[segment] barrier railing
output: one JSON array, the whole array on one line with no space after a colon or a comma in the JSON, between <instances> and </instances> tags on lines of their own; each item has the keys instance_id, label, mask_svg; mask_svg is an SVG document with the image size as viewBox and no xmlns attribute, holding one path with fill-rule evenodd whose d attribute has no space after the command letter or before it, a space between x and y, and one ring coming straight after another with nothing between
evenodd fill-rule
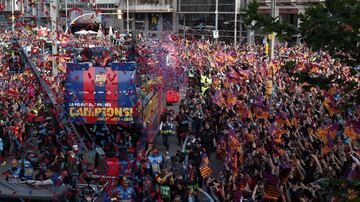
<instances>
[{"instance_id":1,"label":"barrier railing","mask_svg":"<svg viewBox=\"0 0 360 202\"><path fill-rule=\"evenodd\" d=\"M83 150L88 151L86 144L84 144L83 140L80 136L75 127L68 119L65 115L65 111L63 107L57 103L57 102L50 88L44 80L43 80L34 63L29 57L29 56L22 46L18 43L17 39L14 39L16 45L20 52L20 57L25 63L29 65L32 71L35 75L37 80L40 84L42 89L44 89L45 93L48 97L50 101L50 105L58 112L59 116L57 121L63 123L65 131L69 136L75 144L80 146L80 150ZM87 135L90 137L89 133Z\"/></svg>"}]
</instances>

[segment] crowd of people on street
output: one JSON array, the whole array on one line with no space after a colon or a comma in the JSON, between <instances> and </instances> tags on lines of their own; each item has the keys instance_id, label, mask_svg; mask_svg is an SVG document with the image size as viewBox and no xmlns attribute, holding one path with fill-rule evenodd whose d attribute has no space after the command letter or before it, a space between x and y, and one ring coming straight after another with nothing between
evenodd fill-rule
<instances>
[{"instance_id":1,"label":"crowd of people on street","mask_svg":"<svg viewBox=\"0 0 360 202\"><path fill-rule=\"evenodd\" d=\"M215 201L253 201L270 200L293 201L328 201L336 198L326 192L323 182L330 179L360 180L360 107L358 99L360 73L321 51L313 52L305 45L288 46L282 43L277 46L277 56L270 62L264 45L247 45L235 47L218 42L195 40L188 41L177 38L156 39L157 43L175 44L176 50L170 46L149 45L150 38L141 40L137 45L137 60L142 69L153 66L149 71L157 76L170 77L162 79L165 85L169 80L179 79L186 91L179 104L179 112L169 111L162 116L159 133L166 151L163 156L151 141L142 149L137 148L141 135L133 128L124 129L120 126L91 127L92 136L83 138L88 147L101 147L113 162L112 174L119 176L106 191L105 199L123 201L199 201L203 194ZM36 80L36 75L22 58L17 47L13 45L8 34L2 33L0 39L8 42L1 46L0 77L0 163L4 164L4 158L11 158L11 167L5 174L8 180L19 179L31 184L61 186L75 183L74 172L83 175L89 173L98 174L97 168L84 157L63 132L59 111L49 107L49 99L44 90ZM64 104L65 72L64 63L78 59L75 50L64 45L58 68L58 74L54 76L51 62L54 58L50 52L41 53L41 42L38 36L30 32L23 31L18 35L20 46L30 47L28 53L42 79L49 85L58 105ZM91 41L98 40L94 45L110 45L109 38L98 39L94 38L68 37L68 44L85 44ZM169 136L176 136L179 145L186 149L172 156L168 152L173 145L169 144ZM359 191L349 188L342 197L350 200L360 195ZM155 70L162 64L177 67L172 70ZM186 79L175 77L184 69L187 74ZM117 50L118 61L122 60L122 50ZM177 71L173 75L168 71Z\"/></svg>"}]
</instances>

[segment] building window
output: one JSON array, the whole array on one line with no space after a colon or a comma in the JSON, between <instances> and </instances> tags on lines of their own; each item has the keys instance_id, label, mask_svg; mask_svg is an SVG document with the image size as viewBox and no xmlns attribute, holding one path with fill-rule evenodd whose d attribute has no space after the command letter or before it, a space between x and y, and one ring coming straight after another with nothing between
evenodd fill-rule
<instances>
[{"instance_id":1,"label":"building window","mask_svg":"<svg viewBox=\"0 0 360 202\"><path fill-rule=\"evenodd\" d=\"M163 16L163 30L172 30L172 26L173 26L172 22L173 18L172 13L164 13Z\"/></svg>"},{"instance_id":2,"label":"building window","mask_svg":"<svg viewBox=\"0 0 360 202\"><path fill-rule=\"evenodd\" d=\"M136 13L135 16L135 29L138 30L145 30L145 27L146 15L141 13Z\"/></svg>"}]
</instances>

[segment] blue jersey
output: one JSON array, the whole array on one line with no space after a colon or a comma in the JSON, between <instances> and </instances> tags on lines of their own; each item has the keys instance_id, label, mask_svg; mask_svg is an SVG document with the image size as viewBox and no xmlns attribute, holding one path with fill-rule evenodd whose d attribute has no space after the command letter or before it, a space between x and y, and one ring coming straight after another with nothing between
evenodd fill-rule
<instances>
[{"instance_id":1,"label":"blue jersey","mask_svg":"<svg viewBox=\"0 0 360 202\"><path fill-rule=\"evenodd\" d=\"M4 147L2 139L0 137L0 151L1 153L4 149Z\"/></svg>"},{"instance_id":2,"label":"blue jersey","mask_svg":"<svg viewBox=\"0 0 360 202\"><path fill-rule=\"evenodd\" d=\"M113 191L116 193L114 193L117 198L117 201L124 202L131 202L135 201L136 193L135 195L135 190L131 187L129 187L125 189L121 186L119 186Z\"/></svg>"},{"instance_id":3,"label":"blue jersey","mask_svg":"<svg viewBox=\"0 0 360 202\"><path fill-rule=\"evenodd\" d=\"M148 168L151 168L154 174L156 174L160 172L160 165L161 165L163 161L163 157L159 154L160 155L155 155L151 154L148 156L149 162Z\"/></svg>"},{"instance_id":4,"label":"blue jersey","mask_svg":"<svg viewBox=\"0 0 360 202\"><path fill-rule=\"evenodd\" d=\"M33 167L30 161L26 160L24 161L23 162L24 172L23 177L27 180L32 180L33 178Z\"/></svg>"}]
</instances>

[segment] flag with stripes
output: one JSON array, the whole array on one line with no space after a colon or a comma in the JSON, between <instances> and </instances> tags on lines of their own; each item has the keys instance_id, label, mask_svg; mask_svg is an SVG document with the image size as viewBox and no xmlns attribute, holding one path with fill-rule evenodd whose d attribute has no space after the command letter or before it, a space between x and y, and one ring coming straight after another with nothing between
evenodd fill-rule
<instances>
[{"instance_id":1,"label":"flag with stripes","mask_svg":"<svg viewBox=\"0 0 360 202\"><path fill-rule=\"evenodd\" d=\"M360 138L360 121L350 120L346 122L344 129L344 135L345 135L351 139L352 140L357 140L355 139Z\"/></svg>"},{"instance_id":2,"label":"flag with stripes","mask_svg":"<svg viewBox=\"0 0 360 202\"><path fill-rule=\"evenodd\" d=\"M209 165L209 160L206 154L207 153L203 153L202 160L199 168L201 176L204 178L209 176L212 172L212 170Z\"/></svg>"},{"instance_id":3,"label":"flag with stripes","mask_svg":"<svg viewBox=\"0 0 360 202\"><path fill-rule=\"evenodd\" d=\"M344 134L345 135L350 138L350 139L354 141L355 139L356 141L356 138L360 136L360 134L356 134L354 130L353 130L351 126L347 125L346 127L345 125Z\"/></svg>"},{"instance_id":4,"label":"flag with stripes","mask_svg":"<svg viewBox=\"0 0 360 202\"><path fill-rule=\"evenodd\" d=\"M327 156L330 152L330 148L326 145L322 148L323 155Z\"/></svg>"},{"instance_id":5,"label":"flag with stripes","mask_svg":"<svg viewBox=\"0 0 360 202\"><path fill-rule=\"evenodd\" d=\"M237 151L240 147L241 145L239 141L234 135L230 135L229 138L229 146L232 152L233 151Z\"/></svg>"},{"instance_id":6,"label":"flag with stripes","mask_svg":"<svg viewBox=\"0 0 360 202\"><path fill-rule=\"evenodd\" d=\"M238 155L236 151L233 151L230 156L230 164L233 175L237 176L238 172L238 162L239 160Z\"/></svg>"},{"instance_id":7,"label":"flag with stripes","mask_svg":"<svg viewBox=\"0 0 360 202\"><path fill-rule=\"evenodd\" d=\"M329 128L325 126L323 126L316 130L316 136L326 144L328 144L328 139L327 135L329 131Z\"/></svg>"},{"instance_id":8,"label":"flag with stripes","mask_svg":"<svg viewBox=\"0 0 360 202\"><path fill-rule=\"evenodd\" d=\"M278 188L279 180L278 176L274 175L270 173L265 173L267 174L264 174L266 182L265 188L265 192L264 199L271 200L277 200L279 196L279 190Z\"/></svg>"}]
</instances>

